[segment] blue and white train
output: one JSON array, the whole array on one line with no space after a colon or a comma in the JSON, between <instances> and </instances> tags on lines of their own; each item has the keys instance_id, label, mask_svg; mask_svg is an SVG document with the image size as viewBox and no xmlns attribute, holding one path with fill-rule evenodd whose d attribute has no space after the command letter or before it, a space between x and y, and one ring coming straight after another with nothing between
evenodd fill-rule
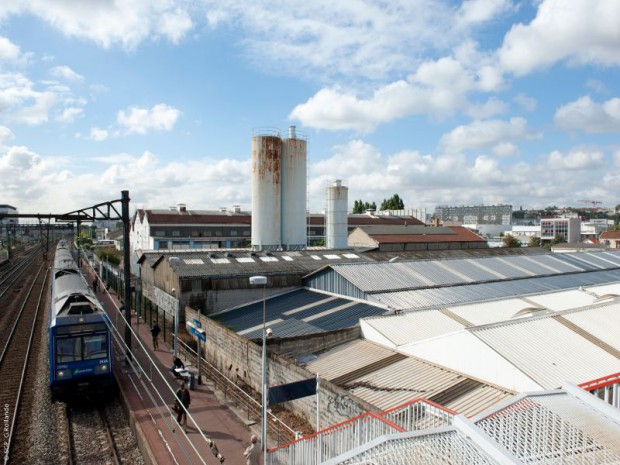
<instances>
[{"instance_id":1,"label":"blue and white train","mask_svg":"<svg viewBox=\"0 0 620 465\"><path fill-rule=\"evenodd\" d=\"M111 337L109 319L97 297L80 272L66 241L60 241L57 247L53 265L50 320L49 327L50 387L54 395L58 397L66 396L76 392L91 391L96 392L107 391L114 384L113 373L113 346Z\"/></svg>"}]
</instances>

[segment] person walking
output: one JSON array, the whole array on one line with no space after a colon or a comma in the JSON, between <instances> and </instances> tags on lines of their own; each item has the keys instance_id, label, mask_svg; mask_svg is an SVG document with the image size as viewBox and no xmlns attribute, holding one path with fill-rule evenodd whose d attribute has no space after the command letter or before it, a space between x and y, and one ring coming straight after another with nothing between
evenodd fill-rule
<instances>
[{"instance_id":1,"label":"person walking","mask_svg":"<svg viewBox=\"0 0 620 465\"><path fill-rule=\"evenodd\" d=\"M158 336L161 331L161 329L157 323L156 322L152 325L151 332L152 336L153 350L156 350L155 351L159 349L158 344Z\"/></svg>"},{"instance_id":2,"label":"person walking","mask_svg":"<svg viewBox=\"0 0 620 465\"><path fill-rule=\"evenodd\" d=\"M258 438L256 435L252 435L250 439L251 443L245 450L243 454L246 460L246 465L259 465L261 454L261 448L258 444Z\"/></svg>"},{"instance_id":3,"label":"person walking","mask_svg":"<svg viewBox=\"0 0 620 465\"><path fill-rule=\"evenodd\" d=\"M191 402L191 397L189 391L186 386L186 383L183 381L180 388L176 391L177 402L176 400L177 419L176 419L180 426L182 419L183 421L183 427L186 434L187 432L187 410Z\"/></svg>"},{"instance_id":4,"label":"person walking","mask_svg":"<svg viewBox=\"0 0 620 465\"><path fill-rule=\"evenodd\" d=\"M98 289L98 281L96 277L95 277L92 284L94 292L97 293Z\"/></svg>"}]
</instances>

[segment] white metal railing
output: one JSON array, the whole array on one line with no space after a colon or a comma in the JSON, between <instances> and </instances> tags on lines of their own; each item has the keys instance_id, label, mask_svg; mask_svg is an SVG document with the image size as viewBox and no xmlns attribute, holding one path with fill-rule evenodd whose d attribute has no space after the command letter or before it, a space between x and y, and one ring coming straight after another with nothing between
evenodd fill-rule
<instances>
[{"instance_id":1,"label":"white metal railing","mask_svg":"<svg viewBox=\"0 0 620 465\"><path fill-rule=\"evenodd\" d=\"M388 434L451 425L456 413L427 400L423 399L417 399L388 410L379 414L368 412L318 432L270 450L268 456L268 465L317 465L379 437Z\"/></svg>"},{"instance_id":2,"label":"white metal railing","mask_svg":"<svg viewBox=\"0 0 620 465\"><path fill-rule=\"evenodd\" d=\"M425 399L417 399L390 409L382 413L383 417L407 431L416 431L424 429L428 429L451 425L456 412L452 411Z\"/></svg>"},{"instance_id":3,"label":"white metal railing","mask_svg":"<svg viewBox=\"0 0 620 465\"><path fill-rule=\"evenodd\" d=\"M268 465L317 465L328 459L336 456L382 435L402 431L402 429L386 420L377 414L368 412L292 442L270 450L268 454Z\"/></svg>"},{"instance_id":4,"label":"white metal railing","mask_svg":"<svg viewBox=\"0 0 620 465\"><path fill-rule=\"evenodd\" d=\"M610 375L578 385L583 389L591 393L616 408L620 409L620 372Z\"/></svg>"}]
</instances>

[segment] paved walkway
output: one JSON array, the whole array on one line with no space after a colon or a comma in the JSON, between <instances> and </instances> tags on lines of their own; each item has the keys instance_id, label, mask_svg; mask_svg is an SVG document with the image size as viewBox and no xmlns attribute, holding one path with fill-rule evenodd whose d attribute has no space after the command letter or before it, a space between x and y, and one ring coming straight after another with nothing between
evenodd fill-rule
<instances>
[{"instance_id":1,"label":"paved walkway","mask_svg":"<svg viewBox=\"0 0 620 465\"><path fill-rule=\"evenodd\" d=\"M143 321L138 322L132 312L132 354L129 358L121 351L117 351L115 371L121 394L129 408L137 439L147 463L162 465L173 464L217 464L222 462L215 456L215 449L209 446L213 443L227 464L239 465L246 464L242 454L248 444L251 433L260 436L260 424L244 424L242 413L235 412L234 408L226 405L223 394L213 389L213 384L203 376L203 384L195 383L195 389L191 391L187 435L178 425L170 409L174 402L174 393L181 384L169 370L172 363L172 349L159 338L159 351L153 351L150 327ZM119 342L125 341L125 324L117 309L121 305L117 296L103 291L100 281L98 295L118 331L114 338ZM128 358L138 363L138 370L135 364L127 363ZM91 283L93 278L92 270L88 270Z\"/></svg>"}]
</instances>

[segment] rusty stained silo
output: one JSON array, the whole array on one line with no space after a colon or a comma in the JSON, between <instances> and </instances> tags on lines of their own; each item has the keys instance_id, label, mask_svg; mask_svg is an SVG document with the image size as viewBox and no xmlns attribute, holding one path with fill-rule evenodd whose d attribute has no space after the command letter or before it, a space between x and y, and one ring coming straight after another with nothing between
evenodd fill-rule
<instances>
[{"instance_id":1,"label":"rusty stained silo","mask_svg":"<svg viewBox=\"0 0 620 465\"><path fill-rule=\"evenodd\" d=\"M348 213L347 209L348 201L348 188L342 185L341 180L335 180L327 189L326 233L326 246L330 249L336 249L347 248L348 244Z\"/></svg>"},{"instance_id":2,"label":"rusty stained silo","mask_svg":"<svg viewBox=\"0 0 620 465\"><path fill-rule=\"evenodd\" d=\"M262 251L277 250L281 243L281 163L282 141L278 132L271 130L258 130L253 134L252 143L252 210L251 231L252 249Z\"/></svg>"},{"instance_id":3,"label":"rusty stained silo","mask_svg":"<svg viewBox=\"0 0 620 465\"><path fill-rule=\"evenodd\" d=\"M297 133L295 126L290 126L289 131L289 138L282 140L281 172L282 176L281 203L281 229L282 249L287 250L301 250L305 248L307 243L306 221L307 149L307 141L305 136Z\"/></svg>"}]
</instances>

